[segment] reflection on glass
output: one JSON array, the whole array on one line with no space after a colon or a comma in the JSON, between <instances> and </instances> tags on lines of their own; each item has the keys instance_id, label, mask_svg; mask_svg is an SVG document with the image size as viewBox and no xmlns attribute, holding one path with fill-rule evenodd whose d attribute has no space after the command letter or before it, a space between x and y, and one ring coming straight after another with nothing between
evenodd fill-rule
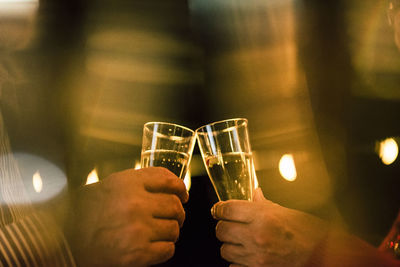
<instances>
[{"instance_id":1,"label":"reflection on glass","mask_svg":"<svg viewBox=\"0 0 400 267\"><path fill-rule=\"evenodd\" d=\"M247 119L231 119L213 123L203 126L196 130L199 145L205 167L219 199L221 201L232 199L252 200L252 194L254 187L254 169L253 158L248 135L247 124Z\"/></svg>"},{"instance_id":2,"label":"reflection on glass","mask_svg":"<svg viewBox=\"0 0 400 267\"><path fill-rule=\"evenodd\" d=\"M191 187L191 173L189 168L188 171L186 173L185 177L183 181L185 185L187 191L189 191Z\"/></svg>"},{"instance_id":3,"label":"reflection on glass","mask_svg":"<svg viewBox=\"0 0 400 267\"><path fill-rule=\"evenodd\" d=\"M259 186L258 177L257 179L255 168L253 165L253 176L254 184L254 188L258 188Z\"/></svg>"},{"instance_id":4,"label":"reflection on glass","mask_svg":"<svg viewBox=\"0 0 400 267\"><path fill-rule=\"evenodd\" d=\"M141 166L140 161L136 161L135 164L134 169L137 170L141 168Z\"/></svg>"},{"instance_id":5,"label":"reflection on glass","mask_svg":"<svg viewBox=\"0 0 400 267\"><path fill-rule=\"evenodd\" d=\"M294 161L293 156L292 154L284 154L281 158L279 162L279 169L281 176L285 179L289 181L293 181L296 179L297 175L297 173Z\"/></svg>"},{"instance_id":6,"label":"reflection on glass","mask_svg":"<svg viewBox=\"0 0 400 267\"><path fill-rule=\"evenodd\" d=\"M195 141L194 131L186 127L171 123L159 122L149 122L144 125L143 134L143 140L141 156L141 167L145 168L148 167L153 167L157 166L166 168L182 179L185 177L191 159Z\"/></svg>"}]
</instances>

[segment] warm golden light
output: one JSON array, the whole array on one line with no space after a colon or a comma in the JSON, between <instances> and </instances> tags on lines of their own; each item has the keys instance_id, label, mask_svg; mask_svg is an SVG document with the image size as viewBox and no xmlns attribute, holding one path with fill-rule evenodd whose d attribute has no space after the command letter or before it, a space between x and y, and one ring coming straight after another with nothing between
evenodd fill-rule
<instances>
[{"instance_id":1,"label":"warm golden light","mask_svg":"<svg viewBox=\"0 0 400 267\"><path fill-rule=\"evenodd\" d=\"M190 170L188 170L185 176L184 180L183 180L186 187L187 191L189 191L191 187L191 175Z\"/></svg>"},{"instance_id":2,"label":"warm golden light","mask_svg":"<svg viewBox=\"0 0 400 267\"><path fill-rule=\"evenodd\" d=\"M33 175L32 181L34 189L37 193L40 193L42 191L43 187L43 182L40 174L39 171L36 171Z\"/></svg>"},{"instance_id":3,"label":"warm golden light","mask_svg":"<svg viewBox=\"0 0 400 267\"><path fill-rule=\"evenodd\" d=\"M258 178L257 178L254 166L253 167L253 172L254 184L254 188L258 188L259 186Z\"/></svg>"},{"instance_id":4,"label":"warm golden light","mask_svg":"<svg viewBox=\"0 0 400 267\"><path fill-rule=\"evenodd\" d=\"M292 154L284 154L281 158L279 164L279 169L281 176L285 179L289 181L293 181L296 179L297 175L296 169L294 161L293 156Z\"/></svg>"},{"instance_id":5,"label":"warm golden light","mask_svg":"<svg viewBox=\"0 0 400 267\"><path fill-rule=\"evenodd\" d=\"M33 14L37 11L39 4L39 0L0 0L0 15L3 16L15 16L13 17L29 16Z\"/></svg>"},{"instance_id":6,"label":"warm golden light","mask_svg":"<svg viewBox=\"0 0 400 267\"><path fill-rule=\"evenodd\" d=\"M98 182L99 182L99 180L96 168L94 168L89 174L87 178L86 185L91 184Z\"/></svg>"},{"instance_id":7,"label":"warm golden light","mask_svg":"<svg viewBox=\"0 0 400 267\"><path fill-rule=\"evenodd\" d=\"M137 170L141 168L141 165L139 161L136 161L135 164L134 169Z\"/></svg>"},{"instance_id":8,"label":"warm golden light","mask_svg":"<svg viewBox=\"0 0 400 267\"><path fill-rule=\"evenodd\" d=\"M396 141L392 138L388 138L383 141L380 142L379 147L379 156L384 164L387 165L389 165L393 163L396 159L398 155L398 145Z\"/></svg>"},{"instance_id":9,"label":"warm golden light","mask_svg":"<svg viewBox=\"0 0 400 267\"><path fill-rule=\"evenodd\" d=\"M38 0L0 0L0 3L38 3Z\"/></svg>"}]
</instances>

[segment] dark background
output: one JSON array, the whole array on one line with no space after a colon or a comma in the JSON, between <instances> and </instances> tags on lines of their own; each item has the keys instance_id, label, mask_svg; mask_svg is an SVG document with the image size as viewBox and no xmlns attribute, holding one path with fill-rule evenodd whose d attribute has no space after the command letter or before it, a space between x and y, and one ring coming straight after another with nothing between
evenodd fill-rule
<instances>
[{"instance_id":1,"label":"dark background","mask_svg":"<svg viewBox=\"0 0 400 267\"><path fill-rule=\"evenodd\" d=\"M16 86L16 95L8 94L5 88L2 99L13 99L3 110L14 150L39 155L66 169L71 190L85 183L87 174L96 166L101 179L115 171L133 167L140 157L142 127L146 121L169 121L195 128L210 122L235 117L249 118L249 132L256 161L257 176L266 197L282 205L299 209L348 225L349 230L376 246L387 232L398 211L400 200L399 159L390 165L383 165L376 152L376 143L388 137L395 137L398 143L400 134L400 53L395 47L392 30L386 21L387 2L367 1L319 1L315 0L255 1L160 1L81 1L43 0L36 21L36 38L27 49L15 53L15 57L23 69L25 79ZM219 256L219 246L214 233L215 222L210 215L210 207L218 200L204 171L197 146L193 162L190 201L185 205L186 221L177 244L176 255L164 266L228 266ZM278 162L283 153L293 153L298 174L294 182L283 181L278 170Z\"/></svg>"}]
</instances>

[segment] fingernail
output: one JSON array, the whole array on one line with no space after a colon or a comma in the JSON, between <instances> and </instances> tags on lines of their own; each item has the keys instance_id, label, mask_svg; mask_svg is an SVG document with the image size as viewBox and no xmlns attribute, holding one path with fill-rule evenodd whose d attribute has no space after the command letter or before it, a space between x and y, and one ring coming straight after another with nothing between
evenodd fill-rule
<instances>
[{"instance_id":1,"label":"fingernail","mask_svg":"<svg viewBox=\"0 0 400 267\"><path fill-rule=\"evenodd\" d=\"M213 207L211 209L211 214L214 219L215 217L215 205L213 205Z\"/></svg>"}]
</instances>

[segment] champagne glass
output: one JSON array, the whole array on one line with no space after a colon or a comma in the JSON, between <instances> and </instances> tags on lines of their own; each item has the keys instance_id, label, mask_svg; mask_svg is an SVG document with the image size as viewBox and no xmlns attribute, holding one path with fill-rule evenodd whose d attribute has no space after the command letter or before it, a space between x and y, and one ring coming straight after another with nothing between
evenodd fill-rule
<instances>
[{"instance_id":1,"label":"champagne glass","mask_svg":"<svg viewBox=\"0 0 400 267\"><path fill-rule=\"evenodd\" d=\"M231 119L212 123L201 127L196 130L196 134L205 167L218 197L221 202L230 199L252 200L254 185L254 166L247 128L248 120L243 118Z\"/></svg>"},{"instance_id":2,"label":"champagne glass","mask_svg":"<svg viewBox=\"0 0 400 267\"><path fill-rule=\"evenodd\" d=\"M185 177L191 158L195 142L195 132L192 130L183 126L171 123L159 122L149 122L144 125L142 149L141 154L141 168L155 166L164 167L168 169L181 179Z\"/></svg>"}]
</instances>

